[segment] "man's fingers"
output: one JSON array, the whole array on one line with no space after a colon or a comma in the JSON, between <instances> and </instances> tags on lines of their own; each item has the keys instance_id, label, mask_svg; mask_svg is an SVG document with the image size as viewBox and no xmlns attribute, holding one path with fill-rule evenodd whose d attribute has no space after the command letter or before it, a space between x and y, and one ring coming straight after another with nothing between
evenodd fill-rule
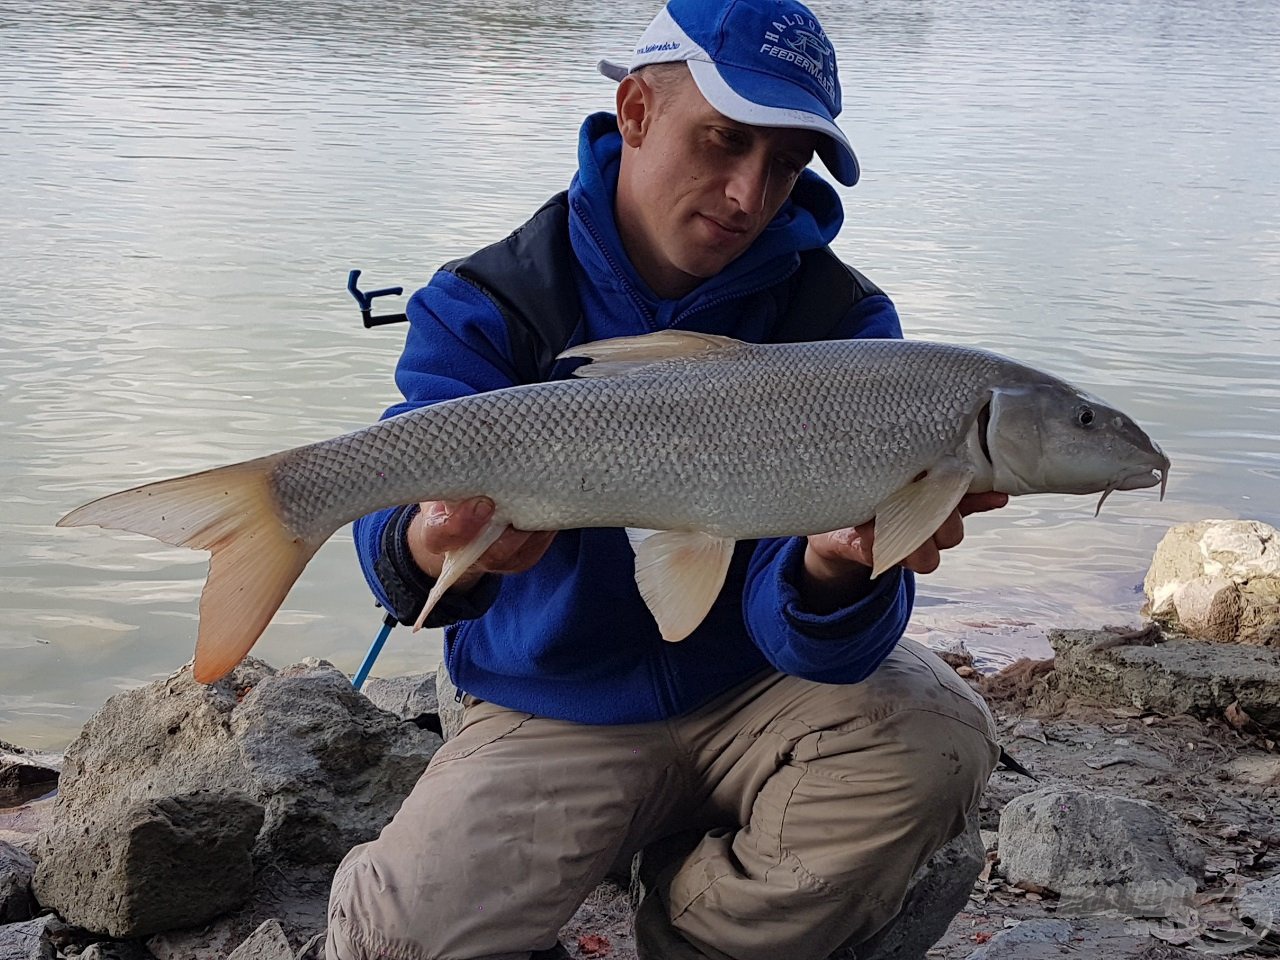
<instances>
[{"instance_id":1,"label":"man's fingers","mask_svg":"<svg viewBox=\"0 0 1280 960\"><path fill-rule=\"evenodd\" d=\"M489 572L504 573L520 572L530 567L540 559L554 537L555 531L528 532L509 527L477 562L476 566Z\"/></svg>"},{"instance_id":2,"label":"man's fingers","mask_svg":"<svg viewBox=\"0 0 1280 960\"><path fill-rule=\"evenodd\" d=\"M429 575L437 576L441 560L445 554L462 548L475 539L492 517L495 505L487 498L482 497L456 502L434 501L421 504L422 525L414 524L417 535L411 530L410 546L416 560ZM508 527L473 565L464 580L473 579L484 572L515 573L529 569L541 558L554 538L555 531L528 532Z\"/></svg>"},{"instance_id":3,"label":"man's fingers","mask_svg":"<svg viewBox=\"0 0 1280 960\"><path fill-rule=\"evenodd\" d=\"M874 532L873 522L851 528L845 528L809 538L820 555L829 561L842 562L850 561L867 566L871 566L871 555Z\"/></svg>"},{"instance_id":4,"label":"man's fingers","mask_svg":"<svg viewBox=\"0 0 1280 960\"><path fill-rule=\"evenodd\" d=\"M468 543L478 535L493 514L495 504L487 498L480 497L458 502L434 501L423 504L421 509L425 524L423 535L423 545L432 552L442 553L456 549Z\"/></svg>"},{"instance_id":5,"label":"man's fingers","mask_svg":"<svg viewBox=\"0 0 1280 960\"><path fill-rule=\"evenodd\" d=\"M939 548L934 539L931 539L901 561L902 566L918 574L926 574L931 573L938 569L941 560Z\"/></svg>"},{"instance_id":6,"label":"man's fingers","mask_svg":"<svg viewBox=\"0 0 1280 960\"><path fill-rule=\"evenodd\" d=\"M967 494L962 497L957 508L961 517L974 513L991 511L1007 505L1010 495L993 491L980 493Z\"/></svg>"},{"instance_id":7,"label":"man's fingers","mask_svg":"<svg viewBox=\"0 0 1280 960\"><path fill-rule=\"evenodd\" d=\"M948 549L959 545L964 537L964 527L962 515L958 509L952 512L932 537L932 544L937 550Z\"/></svg>"}]
</instances>

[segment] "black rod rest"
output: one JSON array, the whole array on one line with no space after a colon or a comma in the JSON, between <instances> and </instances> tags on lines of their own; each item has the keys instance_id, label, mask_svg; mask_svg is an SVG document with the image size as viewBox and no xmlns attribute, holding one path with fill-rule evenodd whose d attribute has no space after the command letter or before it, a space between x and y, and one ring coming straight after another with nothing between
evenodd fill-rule
<instances>
[{"instance_id":1,"label":"black rod rest","mask_svg":"<svg viewBox=\"0 0 1280 960\"><path fill-rule=\"evenodd\" d=\"M403 288L398 286L364 293L357 286L357 281L361 273L359 269L352 269L349 273L347 285L347 289L360 306L363 324L366 329L382 325L406 321L408 316L404 313L376 317L372 316L372 302L375 298L387 295L400 296L403 292Z\"/></svg>"}]
</instances>

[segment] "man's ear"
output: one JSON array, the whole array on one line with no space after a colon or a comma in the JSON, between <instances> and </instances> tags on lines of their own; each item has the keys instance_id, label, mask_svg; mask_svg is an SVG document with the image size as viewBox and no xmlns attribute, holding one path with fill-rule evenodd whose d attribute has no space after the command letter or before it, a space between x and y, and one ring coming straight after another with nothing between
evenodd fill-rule
<instances>
[{"instance_id":1,"label":"man's ear","mask_svg":"<svg viewBox=\"0 0 1280 960\"><path fill-rule=\"evenodd\" d=\"M652 115L654 91L642 78L634 74L628 74L619 84L616 94L616 110L618 127L625 144L633 148L640 146Z\"/></svg>"}]
</instances>

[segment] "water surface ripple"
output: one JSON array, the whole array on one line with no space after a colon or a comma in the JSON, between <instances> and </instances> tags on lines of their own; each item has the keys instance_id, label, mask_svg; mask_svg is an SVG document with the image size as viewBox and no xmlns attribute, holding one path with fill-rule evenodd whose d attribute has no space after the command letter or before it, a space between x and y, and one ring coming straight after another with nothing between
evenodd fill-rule
<instances>
[{"instance_id":1,"label":"water surface ripple","mask_svg":"<svg viewBox=\"0 0 1280 960\"><path fill-rule=\"evenodd\" d=\"M247 457L366 424L395 396L390 373L404 333L394 328L364 332L343 287L349 267L363 267L367 286L422 285L436 265L502 236L572 175L579 119L611 104L611 87L592 70L598 56L623 57L653 10L617 0L439 4L158 0L153 3L6 0L0 18L0 238L9 308L0 324L0 490L0 739L57 749L110 693L172 672L190 656L204 556L125 534L53 529L56 518L85 499L134 483ZM842 61L846 128L864 161L864 182L843 193L849 217L837 249L895 297L910 335L989 347L1055 371L1123 407L1149 428L1175 462L1167 502L1144 492L1115 495L1099 519L1084 498L1036 497L971 522L968 540L923 587L912 632L933 641L962 636L992 664L1041 648L1046 626L1134 621L1149 553L1169 523L1206 516L1249 516L1280 523L1280 126L1274 93L1280 80L1280 8L1266 0L1132 0L1103 4L1041 0L874 0L824 6ZM343 530L315 559L256 650L274 663L319 655L352 672L379 623ZM439 660L439 635L395 633L380 664L386 670L429 669Z\"/></svg>"}]
</instances>

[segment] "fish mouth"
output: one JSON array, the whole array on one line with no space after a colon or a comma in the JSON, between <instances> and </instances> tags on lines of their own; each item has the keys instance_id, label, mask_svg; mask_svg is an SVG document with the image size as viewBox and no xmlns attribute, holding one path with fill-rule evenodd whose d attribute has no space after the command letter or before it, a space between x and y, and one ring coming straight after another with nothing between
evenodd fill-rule
<instances>
[{"instance_id":1,"label":"fish mouth","mask_svg":"<svg viewBox=\"0 0 1280 960\"><path fill-rule=\"evenodd\" d=\"M1160 458L1156 464L1131 473L1125 474L1111 481L1102 493L1095 510L1095 517L1099 514L1102 506L1109 495L1116 490L1128 490L1152 487L1158 484L1160 488L1159 500L1164 501L1170 464L1169 460L1157 446L1156 451Z\"/></svg>"}]
</instances>

